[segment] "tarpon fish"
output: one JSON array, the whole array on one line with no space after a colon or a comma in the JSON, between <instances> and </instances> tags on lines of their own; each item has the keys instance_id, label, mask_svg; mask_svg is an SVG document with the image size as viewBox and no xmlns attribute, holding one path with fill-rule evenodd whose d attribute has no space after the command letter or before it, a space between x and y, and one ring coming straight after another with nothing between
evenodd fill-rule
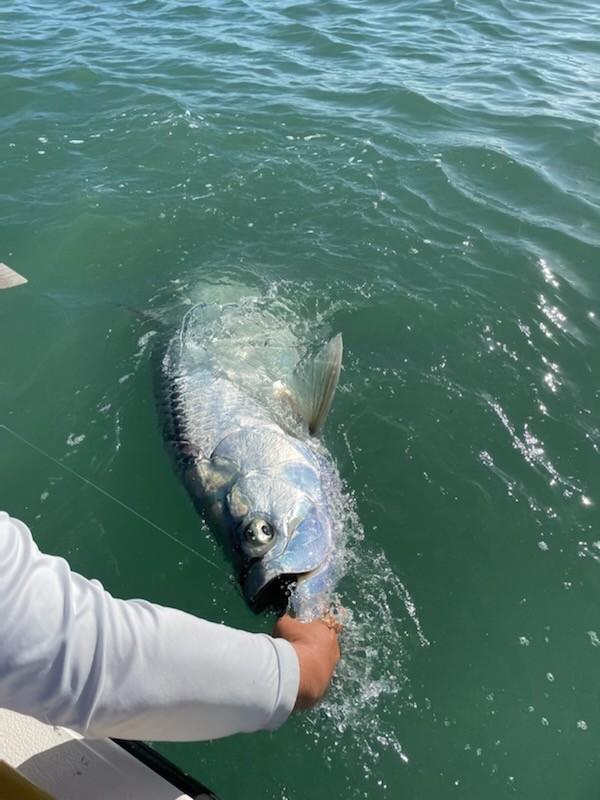
<instances>
[{"instance_id":1,"label":"tarpon fish","mask_svg":"<svg viewBox=\"0 0 600 800\"><path fill-rule=\"evenodd\" d=\"M251 363L254 356L260 359L260 347L256 342L240 347L225 365L219 359L227 345L227 328L244 319L244 310L235 303L224 307L199 305L189 311L176 335L172 338L161 361L160 404L165 439L178 472L196 507L203 513L232 559L243 593L250 607L257 613L267 608L290 612L305 620L323 614L340 573L340 559L336 547L338 521L331 500L331 489L340 481L326 452L315 438L325 422L340 374L342 354L342 335L335 336L309 361L295 367L291 379L268 382L258 374L254 382L236 380L235 358ZM228 323L221 322L225 308ZM219 328L219 337L214 336L215 323Z\"/></svg>"}]
</instances>

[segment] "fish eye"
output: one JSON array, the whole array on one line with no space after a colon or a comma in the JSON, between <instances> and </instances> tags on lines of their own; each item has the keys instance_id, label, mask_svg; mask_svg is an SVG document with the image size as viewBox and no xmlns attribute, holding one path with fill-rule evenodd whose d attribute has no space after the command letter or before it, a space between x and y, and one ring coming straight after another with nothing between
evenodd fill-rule
<instances>
[{"instance_id":1,"label":"fish eye","mask_svg":"<svg viewBox=\"0 0 600 800\"><path fill-rule=\"evenodd\" d=\"M264 519L254 519L248 524L244 530L244 537L247 543L252 546L261 547L270 544L274 536L274 531L272 525Z\"/></svg>"}]
</instances>

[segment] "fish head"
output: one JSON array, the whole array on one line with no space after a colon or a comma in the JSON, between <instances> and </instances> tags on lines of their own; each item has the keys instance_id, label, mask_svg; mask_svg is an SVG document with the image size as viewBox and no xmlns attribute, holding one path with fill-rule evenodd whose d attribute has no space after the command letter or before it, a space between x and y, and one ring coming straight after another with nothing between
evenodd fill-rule
<instances>
[{"instance_id":1,"label":"fish head","mask_svg":"<svg viewBox=\"0 0 600 800\"><path fill-rule=\"evenodd\" d=\"M232 524L234 547L240 557L240 573L242 590L250 607L258 613L271 606L277 610L285 610L294 591L320 570L332 556L334 547L333 522L326 503L321 498L307 493L307 479L306 468L299 466L297 480L291 483L288 466L286 475L256 472L241 476L227 494L227 504ZM327 581L320 578L319 585Z\"/></svg>"}]
</instances>

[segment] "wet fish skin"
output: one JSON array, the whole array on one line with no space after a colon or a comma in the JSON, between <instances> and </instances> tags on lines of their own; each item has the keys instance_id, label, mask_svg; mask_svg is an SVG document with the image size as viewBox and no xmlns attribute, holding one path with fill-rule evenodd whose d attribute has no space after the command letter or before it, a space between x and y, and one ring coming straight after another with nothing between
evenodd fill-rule
<instances>
[{"instance_id":1,"label":"wet fish skin","mask_svg":"<svg viewBox=\"0 0 600 800\"><path fill-rule=\"evenodd\" d=\"M309 438L295 436L274 420L271 411L211 365L205 351L188 347L183 327L172 340L162 361L161 404L165 438L181 478L197 508L204 513L233 561L246 600L256 612L271 605L282 611L287 606L298 618L309 619L322 612L341 570L336 554L335 520L327 489L335 479L334 468ZM329 375L327 392L334 391L338 376ZM328 395L323 401L327 412L332 397Z\"/></svg>"}]
</instances>

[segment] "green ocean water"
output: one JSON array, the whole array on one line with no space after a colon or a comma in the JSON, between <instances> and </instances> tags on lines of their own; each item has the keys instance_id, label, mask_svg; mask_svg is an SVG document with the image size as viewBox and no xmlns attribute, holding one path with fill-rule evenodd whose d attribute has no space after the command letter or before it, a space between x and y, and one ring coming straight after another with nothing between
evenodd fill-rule
<instances>
[{"instance_id":1,"label":"green ocean water","mask_svg":"<svg viewBox=\"0 0 600 800\"><path fill-rule=\"evenodd\" d=\"M143 597L247 629L269 631L273 618L252 616L231 578L229 565L179 486L163 448L153 402L152 325L129 308L183 314L197 296L239 287L286 310L290 326L321 337L341 330L346 348L340 385L323 437L345 483L349 569L338 590L350 617L342 642L343 658L328 698L319 710L292 718L281 730L204 743L155 746L227 800L325 798L566 798L590 800L600 794L600 433L598 420L600 393L600 16L593 0L558 5L547 0L438 0L350 2L127 0L108 2L16 0L0 8L0 259L29 278L29 284L0 294L0 506L29 524L41 548L67 557L75 570L99 579L117 597Z\"/></svg>"}]
</instances>

